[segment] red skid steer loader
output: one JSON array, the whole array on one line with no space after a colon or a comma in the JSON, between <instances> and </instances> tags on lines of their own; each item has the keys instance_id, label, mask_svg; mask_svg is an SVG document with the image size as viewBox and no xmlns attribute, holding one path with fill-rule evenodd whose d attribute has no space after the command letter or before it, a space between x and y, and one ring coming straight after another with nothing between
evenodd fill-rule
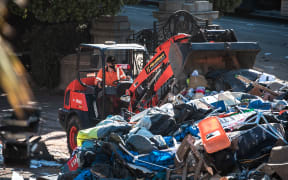
<instances>
[{"instance_id":1,"label":"red skid steer loader","mask_svg":"<svg viewBox=\"0 0 288 180\"><path fill-rule=\"evenodd\" d=\"M121 109L128 109L128 112L138 113L139 112L146 108L156 106L165 102L165 98L169 92L176 93L180 92L186 85L186 78L193 70L197 70L204 75L209 72L215 70L227 70L247 68L252 68L255 62L255 58L260 49L258 43L254 42L238 42L233 30L201 30L193 36L186 34L179 34L169 39L156 48L156 52L152 59L147 63L128 89L123 96L118 94L123 102ZM75 147L76 141L76 133L80 129L85 127L82 125L93 120L87 116L84 119L76 116L78 125L73 131L74 136L71 136L71 129L67 131L68 141L68 147L71 151ZM59 112L59 119L62 124L69 124L69 115L64 107ZM89 87L83 84L80 79L82 97L85 98L86 89ZM87 107L87 111L93 110L93 103L91 103L91 107ZM90 77L92 82L94 77Z\"/></svg>"},{"instance_id":2,"label":"red skid steer loader","mask_svg":"<svg viewBox=\"0 0 288 180\"><path fill-rule=\"evenodd\" d=\"M165 98L170 91L175 94L180 92L186 85L187 76L197 69L203 75L215 70L227 70L252 68L255 62L256 55L261 50L257 42L238 42L234 34L233 30L201 30L197 35L193 36L186 34L180 34L172 37L157 48L154 56L147 64L134 81L125 94L129 97L129 111L138 112L146 108L156 106L165 103Z\"/></svg>"}]
</instances>

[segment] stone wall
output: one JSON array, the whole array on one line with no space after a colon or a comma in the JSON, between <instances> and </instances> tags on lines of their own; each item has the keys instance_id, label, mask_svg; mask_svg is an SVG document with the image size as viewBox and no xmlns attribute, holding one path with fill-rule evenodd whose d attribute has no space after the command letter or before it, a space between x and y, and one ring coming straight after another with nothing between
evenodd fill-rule
<instances>
[{"instance_id":1,"label":"stone wall","mask_svg":"<svg viewBox=\"0 0 288 180\"><path fill-rule=\"evenodd\" d=\"M166 0L164 1L159 2L159 11L157 11L153 12L153 16L158 19L158 21L160 24L166 21L167 21L168 17L176 11L181 10L186 10L192 14L200 18L207 19L211 25L213 20L218 18L219 14L219 12L217 11L213 11L213 4L208 1L185 0Z\"/></svg>"},{"instance_id":2,"label":"stone wall","mask_svg":"<svg viewBox=\"0 0 288 180\"><path fill-rule=\"evenodd\" d=\"M65 89L69 83L75 79L76 79L77 75L76 67L77 59L77 54L72 54L65 56L60 62L61 66L60 77L60 84L58 87L58 89L62 90L66 90ZM90 55L81 55L81 60L79 65L81 70L82 69L89 68L90 66Z\"/></svg>"},{"instance_id":3,"label":"stone wall","mask_svg":"<svg viewBox=\"0 0 288 180\"><path fill-rule=\"evenodd\" d=\"M92 25L90 32L90 33L93 37L93 43L103 43L106 41L116 41L116 43L123 43L127 42L127 39L131 34L132 36L133 32L130 28L130 25L127 16L104 16L104 17L93 20Z\"/></svg>"}]
</instances>

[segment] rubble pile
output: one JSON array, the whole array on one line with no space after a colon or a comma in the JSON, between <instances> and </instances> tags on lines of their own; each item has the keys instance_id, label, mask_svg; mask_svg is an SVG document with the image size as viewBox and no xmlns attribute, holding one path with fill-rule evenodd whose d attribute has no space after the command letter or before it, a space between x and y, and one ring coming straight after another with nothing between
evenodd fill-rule
<instances>
[{"instance_id":1,"label":"rubble pile","mask_svg":"<svg viewBox=\"0 0 288 180\"><path fill-rule=\"evenodd\" d=\"M94 127L79 131L77 138L77 146L68 162L63 165L59 179L100 179L104 178L125 179L143 178L148 179L243 179L286 179L288 166L287 159L288 147L287 143L288 103L288 83L278 80L275 76L248 69L243 70L220 72L215 72L202 77L195 71L187 81L188 87L175 96L172 95L168 98L169 102L159 107L151 107L127 119L119 115L109 116Z\"/></svg>"}]
</instances>

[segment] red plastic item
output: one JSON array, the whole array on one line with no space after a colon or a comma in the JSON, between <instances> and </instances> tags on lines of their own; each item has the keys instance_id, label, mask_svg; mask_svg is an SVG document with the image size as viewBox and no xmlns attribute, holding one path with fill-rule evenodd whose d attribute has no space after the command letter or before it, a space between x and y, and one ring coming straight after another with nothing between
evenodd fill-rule
<instances>
[{"instance_id":1,"label":"red plastic item","mask_svg":"<svg viewBox=\"0 0 288 180\"><path fill-rule=\"evenodd\" d=\"M279 112L279 115L281 115L285 112L287 112L288 114L288 110L283 110Z\"/></svg>"},{"instance_id":2,"label":"red plastic item","mask_svg":"<svg viewBox=\"0 0 288 180\"><path fill-rule=\"evenodd\" d=\"M128 64L117 64L116 67L121 67L119 68L130 70L131 68L132 67Z\"/></svg>"},{"instance_id":3,"label":"red plastic item","mask_svg":"<svg viewBox=\"0 0 288 180\"><path fill-rule=\"evenodd\" d=\"M201 138L204 145L204 147L207 153L212 153L217 152L223 149L230 147L231 143L230 139L227 136L220 122L217 117L213 116L214 117L209 117L199 122L198 126L199 128Z\"/></svg>"},{"instance_id":4,"label":"red plastic item","mask_svg":"<svg viewBox=\"0 0 288 180\"><path fill-rule=\"evenodd\" d=\"M70 171L76 171L79 165L78 164L76 153L75 153L73 157L71 157L69 161L67 163L69 170Z\"/></svg>"}]
</instances>

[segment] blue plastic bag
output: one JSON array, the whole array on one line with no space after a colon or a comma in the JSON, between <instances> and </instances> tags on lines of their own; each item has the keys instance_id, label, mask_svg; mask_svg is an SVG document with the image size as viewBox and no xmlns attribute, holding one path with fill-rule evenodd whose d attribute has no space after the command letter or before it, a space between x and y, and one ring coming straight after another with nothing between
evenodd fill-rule
<instances>
[{"instance_id":1,"label":"blue plastic bag","mask_svg":"<svg viewBox=\"0 0 288 180\"><path fill-rule=\"evenodd\" d=\"M272 109L271 108L271 103L267 102L263 102L262 100L258 99L254 100L251 100L248 106L248 108L253 109L268 110Z\"/></svg>"}]
</instances>

